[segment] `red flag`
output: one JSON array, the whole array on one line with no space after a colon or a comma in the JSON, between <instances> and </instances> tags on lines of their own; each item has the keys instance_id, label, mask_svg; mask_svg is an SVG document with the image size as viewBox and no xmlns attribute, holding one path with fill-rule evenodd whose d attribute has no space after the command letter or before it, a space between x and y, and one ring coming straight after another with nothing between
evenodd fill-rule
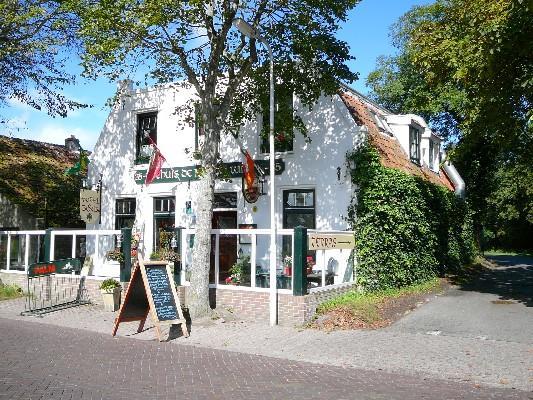
<instances>
[{"instance_id":1,"label":"red flag","mask_svg":"<svg viewBox=\"0 0 533 400\"><path fill-rule=\"evenodd\" d=\"M254 162L249 153L246 150L245 154L247 167L243 164L243 171L248 190L252 189L254 181L255 181L255 173Z\"/></svg>"},{"instance_id":2,"label":"red flag","mask_svg":"<svg viewBox=\"0 0 533 400\"><path fill-rule=\"evenodd\" d=\"M166 160L157 147L154 144L154 151L151 158L148 171L145 180L145 184L148 185L160 174L163 164Z\"/></svg>"}]
</instances>

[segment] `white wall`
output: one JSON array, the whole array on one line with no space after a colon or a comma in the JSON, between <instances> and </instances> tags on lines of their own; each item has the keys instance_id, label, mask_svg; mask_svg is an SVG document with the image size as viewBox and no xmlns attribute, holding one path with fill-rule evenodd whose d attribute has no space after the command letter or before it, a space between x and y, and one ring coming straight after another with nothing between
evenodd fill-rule
<instances>
[{"instance_id":1,"label":"white wall","mask_svg":"<svg viewBox=\"0 0 533 400\"><path fill-rule=\"evenodd\" d=\"M152 252L153 224L153 198L160 196L176 196L176 226L189 227L190 221L184 210L186 201L191 201L195 210L195 193L197 182L163 183L153 183L147 187L135 183L133 177L136 170L147 169L147 165L134 166L135 153L136 113L158 110L158 126L157 130L158 146L167 160L164 167L189 166L196 164L187 150L194 150L194 128L179 123L180 117L173 112L194 95L190 90L180 89L180 93L167 87L141 91L137 90L124 99L124 103L110 113L94 149L89 170L89 178L94 184L103 173L102 229L114 229L115 213L114 209L115 199L122 197L137 197L137 226L143 230L145 254ZM316 228L322 230L347 230L348 225L345 219L353 190L350 181L345 158L345 154L361 142L358 128L338 95L331 98L322 97L311 112L295 100L295 111L299 113L308 129L310 143L306 143L302 135L296 134L293 152L280 154L285 163L285 171L280 175L276 175L276 210L278 227L282 227L282 193L284 189L299 188L315 188ZM270 208L269 177L264 187L268 195L262 197L253 205L245 203L241 191L241 178L234 178L232 182L216 181L215 192L232 191L238 192L238 223L254 223L260 228L270 228ZM245 124L239 137L254 159L268 160L268 156L259 153L258 120ZM245 161L231 135L221 139L220 152L224 162ZM266 259L267 244L258 246L258 259ZM340 181L337 177L337 167L341 168ZM98 225L88 225L88 229L97 229Z\"/></svg>"}]
</instances>

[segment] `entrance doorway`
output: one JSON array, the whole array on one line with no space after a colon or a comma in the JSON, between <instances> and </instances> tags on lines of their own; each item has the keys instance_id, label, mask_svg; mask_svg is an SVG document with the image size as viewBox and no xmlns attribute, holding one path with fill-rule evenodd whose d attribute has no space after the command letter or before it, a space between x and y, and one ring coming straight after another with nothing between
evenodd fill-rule
<instances>
[{"instance_id":1,"label":"entrance doorway","mask_svg":"<svg viewBox=\"0 0 533 400\"><path fill-rule=\"evenodd\" d=\"M237 259L237 235L219 235L219 283L225 283L225 279L230 276L229 270L235 263ZM237 211L230 210L232 211L213 211L212 224L213 229L237 229ZM210 283L215 283L215 250L216 244L215 239L215 235L212 235L211 242L210 280Z\"/></svg>"}]
</instances>

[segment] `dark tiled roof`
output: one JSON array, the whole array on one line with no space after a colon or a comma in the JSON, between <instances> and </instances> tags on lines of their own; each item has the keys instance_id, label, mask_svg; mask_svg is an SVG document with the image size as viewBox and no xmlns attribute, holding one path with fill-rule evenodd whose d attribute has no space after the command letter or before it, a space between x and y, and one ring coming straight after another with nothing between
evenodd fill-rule
<instances>
[{"instance_id":1,"label":"dark tiled roof","mask_svg":"<svg viewBox=\"0 0 533 400\"><path fill-rule=\"evenodd\" d=\"M381 162L383 166L400 170L415 176L420 176L436 184L444 186L450 190L454 190L453 184L445 173L442 168L438 174L423 166L419 166L410 161L409 157L401 146L397 138L381 132L378 127L367 106L360 100L351 94L344 92L340 96L358 126L365 125L368 127L368 133L370 144L376 148L380 155Z\"/></svg>"},{"instance_id":2,"label":"dark tiled roof","mask_svg":"<svg viewBox=\"0 0 533 400\"><path fill-rule=\"evenodd\" d=\"M64 202L70 201L77 196L78 184L76 178L64 176L65 169L78 161L79 153L67 150L65 146L29 140L19 139L0 135L0 192L15 203L20 205L33 216L42 216L44 207L44 197L48 198L48 208L60 212L61 207L69 207Z\"/></svg>"}]
</instances>

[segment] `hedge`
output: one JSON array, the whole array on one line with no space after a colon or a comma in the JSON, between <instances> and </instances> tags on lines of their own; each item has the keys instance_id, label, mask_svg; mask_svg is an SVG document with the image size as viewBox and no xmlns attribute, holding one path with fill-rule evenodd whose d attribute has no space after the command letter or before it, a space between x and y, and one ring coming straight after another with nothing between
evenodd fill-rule
<instances>
[{"instance_id":1,"label":"hedge","mask_svg":"<svg viewBox=\"0 0 533 400\"><path fill-rule=\"evenodd\" d=\"M383 167L380 162L378 151L367 145L346 156L355 162L356 167L352 172L352 181L358 188L348 211L349 221L356 233L356 240L358 263L357 271L358 281L366 290L373 290L400 287L428 280L436 276L451 272L455 272L465 264L471 262L476 252L471 214L466 202L444 187L432 183L420 177L410 175L399 170Z\"/></svg>"}]
</instances>

